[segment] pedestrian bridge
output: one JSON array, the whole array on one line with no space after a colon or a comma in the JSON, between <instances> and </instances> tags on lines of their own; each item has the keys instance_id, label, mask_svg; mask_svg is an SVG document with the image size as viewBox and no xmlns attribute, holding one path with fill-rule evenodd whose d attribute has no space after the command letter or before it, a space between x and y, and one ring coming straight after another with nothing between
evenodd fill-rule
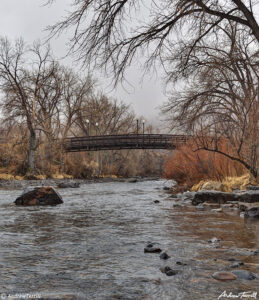
<instances>
[{"instance_id":1,"label":"pedestrian bridge","mask_svg":"<svg viewBox=\"0 0 259 300\"><path fill-rule=\"evenodd\" d=\"M132 149L175 149L176 147L186 143L188 136L184 135L155 134L126 134L124 135L106 135L92 136L76 137L66 138L64 141L64 148L66 152L92 151L109 150Z\"/></svg>"}]
</instances>

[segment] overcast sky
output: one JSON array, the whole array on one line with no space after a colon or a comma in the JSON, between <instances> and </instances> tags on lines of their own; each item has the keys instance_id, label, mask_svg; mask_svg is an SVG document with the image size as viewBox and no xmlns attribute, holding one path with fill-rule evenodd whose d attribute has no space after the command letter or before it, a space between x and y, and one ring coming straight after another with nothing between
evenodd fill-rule
<instances>
[{"instance_id":1,"label":"overcast sky","mask_svg":"<svg viewBox=\"0 0 259 300\"><path fill-rule=\"evenodd\" d=\"M0 35L13 39L23 37L28 44L38 39L45 39L47 35L46 26L53 24L66 14L66 10L69 10L69 4L72 0L58 0L51 6L43 6L43 0L1 0L0 5ZM110 81L98 72L90 70L98 80L100 89L109 95L132 105L135 112L139 115L143 115L150 122L157 124L159 111L157 107L163 103L166 99L163 93L163 88L159 75L153 74L141 81L141 72L136 66L132 66L127 73L127 79L131 85L125 83L124 86L120 86L114 90L110 86ZM65 33L59 38L51 41L51 46L56 57L61 58L65 56L66 52L66 44L68 40ZM62 62L71 66L72 58L66 58Z\"/></svg>"}]
</instances>

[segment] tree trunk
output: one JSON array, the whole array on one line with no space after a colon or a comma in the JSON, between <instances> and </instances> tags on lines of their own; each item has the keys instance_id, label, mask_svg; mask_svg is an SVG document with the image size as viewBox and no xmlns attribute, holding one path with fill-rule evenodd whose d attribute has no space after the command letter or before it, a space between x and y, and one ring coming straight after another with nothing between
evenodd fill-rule
<instances>
[{"instance_id":1,"label":"tree trunk","mask_svg":"<svg viewBox=\"0 0 259 300\"><path fill-rule=\"evenodd\" d=\"M29 172L33 174L35 170L35 161L36 143L36 134L34 130L30 131L29 148L28 158L28 162Z\"/></svg>"}]
</instances>

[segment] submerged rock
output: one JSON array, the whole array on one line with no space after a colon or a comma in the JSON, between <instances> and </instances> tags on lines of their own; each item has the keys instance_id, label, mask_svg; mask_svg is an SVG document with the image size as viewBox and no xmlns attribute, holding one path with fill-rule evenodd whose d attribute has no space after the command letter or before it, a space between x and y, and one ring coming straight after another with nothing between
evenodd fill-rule
<instances>
[{"instance_id":1,"label":"submerged rock","mask_svg":"<svg viewBox=\"0 0 259 300\"><path fill-rule=\"evenodd\" d=\"M215 237L211 238L213 239L208 240L209 243L216 243L221 241Z\"/></svg>"},{"instance_id":2,"label":"submerged rock","mask_svg":"<svg viewBox=\"0 0 259 300\"><path fill-rule=\"evenodd\" d=\"M162 252L164 253L161 253L160 257L159 255L160 259L164 259L165 260L169 259L170 257L166 252Z\"/></svg>"},{"instance_id":3,"label":"submerged rock","mask_svg":"<svg viewBox=\"0 0 259 300\"><path fill-rule=\"evenodd\" d=\"M236 268L241 266L245 264L242 262L237 261L233 263L230 267L232 268Z\"/></svg>"},{"instance_id":4,"label":"submerged rock","mask_svg":"<svg viewBox=\"0 0 259 300\"><path fill-rule=\"evenodd\" d=\"M171 198L175 199L178 198L177 195L173 194L167 197L170 199Z\"/></svg>"},{"instance_id":5,"label":"submerged rock","mask_svg":"<svg viewBox=\"0 0 259 300\"><path fill-rule=\"evenodd\" d=\"M163 251L158 247L150 246L149 248L149 245L144 248L144 253L159 253Z\"/></svg>"},{"instance_id":6,"label":"submerged rock","mask_svg":"<svg viewBox=\"0 0 259 300\"><path fill-rule=\"evenodd\" d=\"M80 187L80 183L78 182L63 182L58 184L58 188L78 188Z\"/></svg>"},{"instance_id":7,"label":"submerged rock","mask_svg":"<svg viewBox=\"0 0 259 300\"><path fill-rule=\"evenodd\" d=\"M236 275L238 279L251 280L255 279L256 277L257 276L253 273L249 271L243 270L235 270L231 272Z\"/></svg>"},{"instance_id":8,"label":"submerged rock","mask_svg":"<svg viewBox=\"0 0 259 300\"><path fill-rule=\"evenodd\" d=\"M231 261L237 261L236 258L230 258L226 260L233 262Z\"/></svg>"},{"instance_id":9,"label":"submerged rock","mask_svg":"<svg viewBox=\"0 0 259 300\"><path fill-rule=\"evenodd\" d=\"M184 263L180 261L177 261L176 264L178 265L187 266L187 263Z\"/></svg>"},{"instance_id":10,"label":"submerged rock","mask_svg":"<svg viewBox=\"0 0 259 300\"><path fill-rule=\"evenodd\" d=\"M204 210L205 208L203 204L201 203L195 207L197 208L195 209L200 210Z\"/></svg>"},{"instance_id":11,"label":"submerged rock","mask_svg":"<svg viewBox=\"0 0 259 300\"><path fill-rule=\"evenodd\" d=\"M205 202L202 204L206 207L210 207L208 208L215 209L220 208L220 204L216 203L213 203Z\"/></svg>"},{"instance_id":12,"label":"submerged rock","mask_svg":"<svg viewBox=\"0 0 259 300\"><path fill-rule=\"evenodd\" d=\"M174 270L167 266L163 267L161 267L160 270L161 272L166 274L168 276L173 276L179 273L179 270Z\"/></svg>"},{"instance_id":13,"label":"submerged rock","mask_svg":"<svg viewBox=\"0 0 259 300\"><path fill-rule=\"evenodd\" d=\"M165 186L164 185L163 190L170 190L172 188Z\"/></svg>"},{"instance_id":14,"label":"submerged rock","mask_svg":"<svg viewBox=\"0 0 259 300\"><path fill-rule=\"evenodd\" d=\"M240 203L239 204L239 208L243 213L244 211L244 216L249 217L259 217L259 202L257 203L246 203L242 202Z\"/></svg>"},{"instance_id":15,"label":"submerged rock","mask_svg":"<svg viewBox=\"0 0 259 300\"><path fill-rule=\"evenodd\" d=\"M259 217L259 205L255 206L253 206L246 210L245 215L245 216L250 217Z\"/></svg>"},{"instance_id":16,"label":"submerged rock","mask_svg":"<svg viewBox=\"0 0 259 300\"><path fill-rule=\"evenodd\" d=\"M134 178L131 178L126 181L129 183L134 183L138 182L138 179Z\"/></svg>"},{"instance_id":17,"label":"submerged rock","mask_svg":"<svg viewBox=\"0 0 259 300\"><path fill-rule=\"evenodd\" d=\"M31 206L44 205L53 205L62 204L63 202L62 198L54 188L50 186L46 186L44 187L30 187L26 188L21 196L16 199L14 203L17 205Z\"/></svg>"},{"instance_id":18,"label":"submerged rock","mask_svg":"<svg viewBox=\"0 0 259 300\"><path fill-rule=\"evenodd\" d=\"M212 274L212 277L217 280L225 281L232 280L236 280L237 278L237 276L231 272L223 271L218 271L220 272L216 272Z\"/></svg>"},{"instance_id":19,"label":"submerged rock","mask_svg":"<svg viewBox=\"0 0 259 300\"><path fill-rule=\"evenodd\" d=\"M215 208L217 209L213 209L210 211L218 213L223 211L223 209L221 208Z\"/></svg>"}]
</instances>

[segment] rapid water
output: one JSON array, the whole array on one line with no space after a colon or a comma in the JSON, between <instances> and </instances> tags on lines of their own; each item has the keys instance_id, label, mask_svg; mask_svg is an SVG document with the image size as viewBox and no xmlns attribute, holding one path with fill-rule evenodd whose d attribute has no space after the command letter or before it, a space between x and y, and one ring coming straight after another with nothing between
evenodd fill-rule
<instances>
[{"instance_id":1,"label":"rapid water","mask_svg":"<svg viewBox=\"0 0 259 300\"><path fill-rule=\"evenodd\" d=\"M235 293L246 291L259 291L259 280L248 281L242 280L227 282L217 281L210 276L216 271L229 269L229 258L239 259L246 263L243 268L258 273L259 256L251 255L249 249L259 249L259 221L240 218L238 214L213 213L209 211L199 211L194 207L174 207L174 200L163 189L165 182L160 180L133 183L119 182L86 184L77 189L59 189L65 203L55 207L18 207L13 204L14 199L21 194L21 190L0 190L0 294L5 293L2 298L9 294L38 294L45 299L69 299L100 300L127 299L138 300L217 299L223 291ZM155 243L172 257L165 262L159 258L159 254L144 253L144 248L149 241ZM180 271L177 275L169 277L159 270L165 265ZM214 237L221 239L220 248L215 247L207 241ZM155 205L154 201L159 199L160 203Z\"/></svg>"}]
</instances>

